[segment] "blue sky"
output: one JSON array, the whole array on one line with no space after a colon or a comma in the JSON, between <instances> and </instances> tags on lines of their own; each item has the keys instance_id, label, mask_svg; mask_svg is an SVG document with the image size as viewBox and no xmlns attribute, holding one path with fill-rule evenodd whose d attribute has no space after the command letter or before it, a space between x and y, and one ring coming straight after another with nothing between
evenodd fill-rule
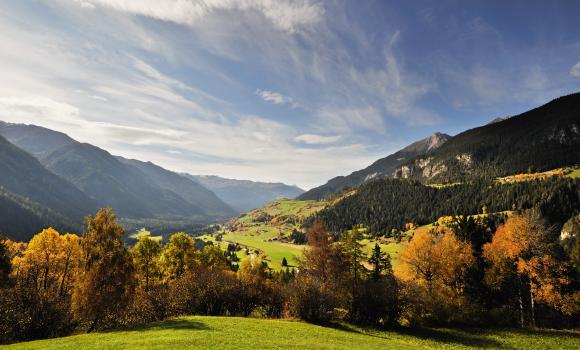
<instances>
[{"instance_id":1,"label":"blue sky","mask_svg":"<svg viewBox=\"0 0 580 350\"><path fill-rule=\"evenodd\" d=\"M120 156L152 161L175 171L266 181L281 181L310 189L336 175L347 174L436 131L454 134L501 116L517 114L564 94L580 91L580 1L448 1L184 0L0 0L0 121L31 123L63 131L80 141L92 143Z\"/></svg>"}]
</instances>

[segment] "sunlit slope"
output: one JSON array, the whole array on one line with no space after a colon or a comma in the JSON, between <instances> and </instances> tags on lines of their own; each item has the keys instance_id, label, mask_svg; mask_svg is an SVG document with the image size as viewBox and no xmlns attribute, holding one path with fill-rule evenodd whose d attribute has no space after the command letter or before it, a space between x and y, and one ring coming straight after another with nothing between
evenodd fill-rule
<instances>
[{"instance_id":1,"label":"sunlit slope","mask_svg":"<svg viewBox=\"0 0 580 350\"><path fill-rule=\"evenodd\" d=\"M176 319L160 322L133 329L79 335L61 338L15 344L3 347L10 350L23 349L53 350L100 349L203 349L326 349L333 350L348 349L394 349L398 350L417 349L475 349L479 348L500 349L563 349L570 350L579 348L580 333L571 331L514 330L436 329L408 330L404 329L384 331L357 328L345 325L326 327L293 321L227 317L184 317Z\"/></svg>"}]
</instances>

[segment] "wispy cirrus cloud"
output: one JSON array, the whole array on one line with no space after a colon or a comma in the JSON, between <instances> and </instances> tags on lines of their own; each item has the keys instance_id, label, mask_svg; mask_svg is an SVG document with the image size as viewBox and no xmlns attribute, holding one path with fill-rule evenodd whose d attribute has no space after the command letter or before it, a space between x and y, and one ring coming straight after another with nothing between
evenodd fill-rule
<instances>
[{"instance_id":1,"label":"wispy cirrus cloud","mask_svg":"<svg viewBox=\"0 0 580 350\"><path fill-rule=\"evenodd\" d=\"M507 106L537 103L577 87L576 78L578 46L560 49L578 36L574 28L559 31L549 47L540 40L516 37L507 30L496 30L498 20L468 7L460 14L445 12L445 6L408 5L420 15L418 20L401 11L395 3L380 1L355 2L311 0L22 0L3 3L0 13L0 119L38 124L68 133L81 141L93 143L121 156L153 161L173 170L272 181L283 181L308 187L325 182L328 178L356 170L402 146L437 130L452 133L479 123L472 111L494 107L503 113ZM511 10L524 11L523 7L510 3ZM552 34L550 25L536 30Z\"/></svg>"},{"instance_id":2,"label":"wispy cirrus cloud","mask_svg":"<svg viewBox=\"0 0 580 350\"><path fill-rule=\"evenodd\" d=\"M116 10L180 24L193 26L197 24L218 11L255 11L261 14L271 22L277 29L292 33L307 25L321 21L324 14L324 9L319 3L306 0L293 1L287 0L197 0L182 1L162 0L73 0L82 6L94 8L98 6L105 6Z\"/></svg>"}]
</instances>

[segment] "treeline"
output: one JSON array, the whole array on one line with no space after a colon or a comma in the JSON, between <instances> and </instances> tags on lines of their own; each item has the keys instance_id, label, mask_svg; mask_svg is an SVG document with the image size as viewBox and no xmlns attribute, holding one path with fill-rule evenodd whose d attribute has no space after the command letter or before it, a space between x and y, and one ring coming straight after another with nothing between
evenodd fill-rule
<instances>
[{"instance_id":1,"label":"treeline","mask_svg":"<svg viewBox=\"0 0 580 350\"><path fill-rule=\"evenodd\" d=\"M378 179L365 184L358 188L355 194L348 196L336 204L321 211L309 219L310 224L319 218L333 232L338 233L357 224L363 224L379 235L388 235L394 230L402 230L409 221L421 225L435 222L439 217L452 215L482 213L484 209L489 213L510 210L520 210L537 207L550 222L562 224L580 209L580 188L578 179L556 178L505 184L480 179L467 183L439 188L426 186L417 181L396 179Z\"/></svg>"},{"instance_id":2,"label":"treeline","mask_svg":"<svg viewBox=\"0 0 580 350\"><path fill-rule=\"evenodd\" d=\"M61 234L52 229L43 230L27 244L0 240L0 343L68 335L74 332L124 327L186 314L298 318L312 322L346 321L364 325L470 324L479 325L572 327L578 325L580 308L580 236L577 217L570 225L569 241L565 250L557 242L558 232L546 224L537 211L511 216L493 234L485 221L465 216L457 217L433 231L419 231L399 257L399 264L393 269L390 257L376 244L370 255L364 253L361 241L366 238L359 226L343 232L338 239L318 221L307 232L308 246L297 270L272 271L257 258L249 257L238 266L231 263L231 254L213 245L197 245L193 238L183 233L172 234L165 245L144 234L132 248L122 242L123 231L111 209L102 209L93 217L88 217L84 235Z\"/></svg>"}]
</instances>

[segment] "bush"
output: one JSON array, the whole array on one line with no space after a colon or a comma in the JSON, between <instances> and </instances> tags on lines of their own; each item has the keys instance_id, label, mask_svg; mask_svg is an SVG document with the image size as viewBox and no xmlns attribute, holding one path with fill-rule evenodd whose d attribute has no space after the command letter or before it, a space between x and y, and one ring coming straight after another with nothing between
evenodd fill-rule
<instances>
[{"instance_id":1,"label":"bush","mask_svg":"<svg viewBox=\"0 0 580 350\"><path fill-rule=\"evenodd\" d=\"M0 343L37 339L58 337L70 334L76 325L73 320L70 310L70 299L52 299L48 294L37 293L34 287L21 284L17 284L13 287L5 288L0 290Z\"/></svg>"},{"instance_id":2,"label":"bush","mask_svg":"<svg viewBox=\"0 0 580 350\"><path fill-rule=\"evenodd\" d=\"M394 276L387 276L377 281L370 279L364 281L357 296L354 298L353 305L349 318L354 323L366 325L393 325L397 323L399 313L398 287Z\"/></svg>"}]
</instances>

